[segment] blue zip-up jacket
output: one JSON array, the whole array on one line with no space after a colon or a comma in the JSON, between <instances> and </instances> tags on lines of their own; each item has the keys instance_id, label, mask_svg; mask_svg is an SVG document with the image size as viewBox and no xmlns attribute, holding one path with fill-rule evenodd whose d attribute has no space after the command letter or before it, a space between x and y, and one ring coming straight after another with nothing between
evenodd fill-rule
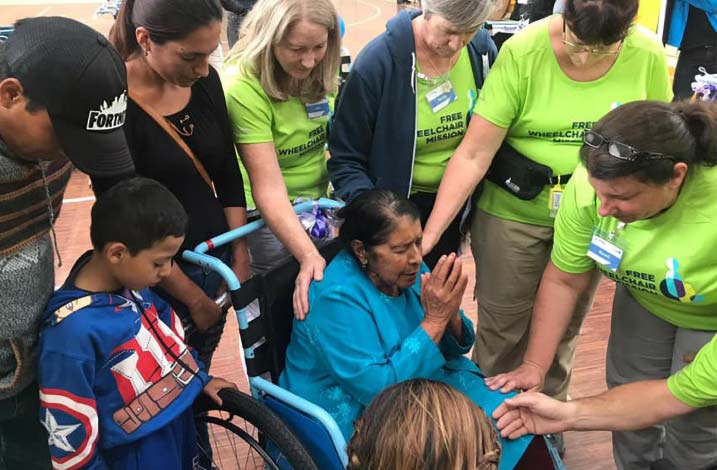
<instances>
[{"instance_id":1,"label":"blue zip-up jacket","mask_svg":"<svg viewBox=\"0 0 717 470\"><path fill-rule=\"evenodd\" d=\"M709 21L716 32L717 30L717 0L676 0L673 7L667 43L675 47L680 48L687 23L690 6L705 11Z\"/></svg>"},{"instance_id":2,"label":"blue zip-up jacket","mask_svg":"<svg viewBox=\"0 0 717 470\"><path fill-rule=\"evenodd\" d=\"M415 152L417 95L415 45L411 22L421 11L404 11L387 22L386 31L366 45L357 58L338 99L329 141L328 173L337 195L347 201L374 187L386 189L408 196L411 188ZM489 65L493 63L498 51L488 32L481 28L467 46L477 88L481 89Z\"/></svg>"},{"instance_id":3,"label":"blue zip-up jacket","mask_svg":"<svg viewBox=\"0 0 717 470\"><path fill-rule=\"evenodd\" d=\"M68 470L128 470L156 468L191 470L197 453L192 404L209 379L195 353L186 347L181 321L168 305L148 288L140 292L106 293L90 293L74 287L74 277L90 256L86 253L76 264L66 283L52 297L46 311L40 336L39 384L40 388L40 420L48 432L53 468Z\"/></svg>"}]
</instances>

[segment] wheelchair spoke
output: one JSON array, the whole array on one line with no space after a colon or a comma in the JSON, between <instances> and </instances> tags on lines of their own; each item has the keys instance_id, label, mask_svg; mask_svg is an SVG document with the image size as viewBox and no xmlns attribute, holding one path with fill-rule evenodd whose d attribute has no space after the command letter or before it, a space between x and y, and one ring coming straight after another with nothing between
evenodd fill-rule
<instances>
[{"instance_id":1,"label":"wheelchair spoke","mask_svg":"<svg viewBox=\"0 0 717 470\"><path fill-rule=\"evenodd\" d=\"M199 444L202 454L198 460L198 468L205 470L284 470L288 469L301 470L319 470L311 456L291 430L266 404L249 395L234 389L225 389L219 392L223 404L219 407L211 402L198 404L195 419Z\"/></svg>"},{"instance_id":2,"label":"wheelchair spoke","mask_svg":"<svg viewBox=\"0 0 717 470\"><path fill-rule=\"evenodd\" d=\"M276 462L277 456L271 457L260 443L257 434L257 430L249 423L240 418L220 412L220 416L206 415L200 421L207 426L207 435L209 443L200 438L200 447L205 465L211 462L205 470L281 470ZM284 457L279 454L278 459Z\"/></svg>"}]
</instances>

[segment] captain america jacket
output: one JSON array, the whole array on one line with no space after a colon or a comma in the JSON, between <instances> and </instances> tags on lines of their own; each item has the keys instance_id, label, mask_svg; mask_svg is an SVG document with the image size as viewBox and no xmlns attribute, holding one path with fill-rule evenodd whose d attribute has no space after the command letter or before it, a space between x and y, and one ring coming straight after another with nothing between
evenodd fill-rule
<instances>
[{"instance_id":1,"label":"captain america jacket","mask_svg":"<svg viewBox=\"0 0 717 470\"><path fill-rule=\"evenodd\" d=\"M53 467L57 469L99 469L112 468L103 455L108 450L136 442L169 425L188 410L209 379L195 352L185 345L182 324L169 305L149 289L136 292L125 290L119 293L89 293L73 286L76 274L89 257L88 253L77 262L65 284L53 295L43 318L39 349L40 420L48 431Z\"/></svg>"}]
</instances>

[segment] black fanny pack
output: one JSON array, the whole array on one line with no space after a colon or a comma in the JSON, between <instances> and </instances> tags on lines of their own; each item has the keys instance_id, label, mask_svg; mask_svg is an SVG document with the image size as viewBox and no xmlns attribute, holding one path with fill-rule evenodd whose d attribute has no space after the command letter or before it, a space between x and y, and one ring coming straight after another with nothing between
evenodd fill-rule
<instances>
[{"instance_id":1,"label":"black fanny pack","mask_svg":"<svg viewBox=\"0 0 717 470\"><path fill-rule=\"evenodd\" d=\"M554 176L551 167L530 160L504 141L496 154L486 175L487 179L522 200L532 200L540 194L546 185L567 183L571 175Z\"/></svg>"}]
</instances>

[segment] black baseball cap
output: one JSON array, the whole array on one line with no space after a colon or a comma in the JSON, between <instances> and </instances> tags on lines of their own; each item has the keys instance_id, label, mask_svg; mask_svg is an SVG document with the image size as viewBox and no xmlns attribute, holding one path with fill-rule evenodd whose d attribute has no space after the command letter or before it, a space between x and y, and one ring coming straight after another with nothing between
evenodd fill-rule
<instances>
[{"instance_id":1,"label":"black baseball cap","mask_svg":"<svg viewBox=\"0 0 717 470\"><path fill-rule=\"evenodd\" d=\"M21 82L26 93L33 101L47 109L57 137L66 155L83 172L96 176L110 176L131 173L134 167L122 127L125 120L127 101L127 89L126 68L120 56L102 34L77 21L61 17L38 17L17 21L14 32L4 44L4 54L12 75Z\"/></svg>"}]
</instances>

